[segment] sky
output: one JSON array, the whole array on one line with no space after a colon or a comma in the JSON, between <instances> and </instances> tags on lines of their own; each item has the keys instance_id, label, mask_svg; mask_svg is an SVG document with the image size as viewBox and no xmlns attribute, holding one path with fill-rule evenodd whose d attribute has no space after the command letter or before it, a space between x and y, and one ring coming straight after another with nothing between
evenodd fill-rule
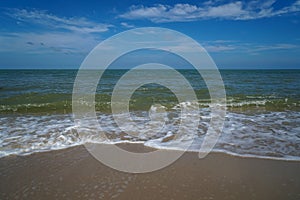
<instances>
[{"instance_id":1,"label":"sky","mask_svg":"<svg viewBox=\"0 0 300 200\"><path fill-rule=\"evenodd\" d=\"M159 27L172 29L180 32L194 39L206 49L219 68L224 69L300 69L300 0L267 0L263 1L257 0L242 1L220 0L189 1L173 0L158 1L112 0L107 1L91 0L82 1L68 0L49 0L37 1L29 0L11 0L0 2L0 69L32 68L49 69L63 69L67 68L77 69L85 58L94 47L102 41L116 34L133 28L150 27Z\"/></svg>"}]
</instances>

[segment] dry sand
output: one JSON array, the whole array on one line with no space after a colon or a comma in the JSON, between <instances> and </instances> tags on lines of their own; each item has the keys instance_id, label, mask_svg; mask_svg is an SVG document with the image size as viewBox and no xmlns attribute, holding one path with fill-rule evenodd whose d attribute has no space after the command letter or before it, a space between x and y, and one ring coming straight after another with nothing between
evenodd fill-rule
<instances>
[{"instance_id":1,"label":"dry sand","mask_svg":"<svg viewBox=\"0 0 300 200\"><path fill-rule=\"evenodd\" d=\"M211 153L206 158L199 160L196 153L185 153L181 158L171 165L161 170L144 174L132 174L119 172L105 166L91 156L82 145L68 149L34 154L27 156L11 156L0 159L0 199L73 199L126 199L130 200L159 199L176 199L180 200L187 199L193 199L197 200L204 199L236 199L240 200L255 199L285 199L300 200L300 162L279 161L253 158L243 158L217 153ZM135 151L145 151L142 145L123 145Z\"/></svg>"}]
</instances>

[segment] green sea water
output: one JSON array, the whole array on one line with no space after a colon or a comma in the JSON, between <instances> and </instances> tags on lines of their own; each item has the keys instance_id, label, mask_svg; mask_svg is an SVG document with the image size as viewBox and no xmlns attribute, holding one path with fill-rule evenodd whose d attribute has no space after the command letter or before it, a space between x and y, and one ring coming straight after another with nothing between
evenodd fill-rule
<instances>
[{"instance_id":1,"label":"green sea water","mask_svg":"<svg viewBox=\"0 0 300 200\"><path fill-rule=\"evenodd\" d=\"M76 70L0 70L0 113L37 113L70 113L72 110L72 97L73 85L77 72ZM221 70L221 74L225 85L228 109L240 112L247 112L252 110L281 111L291 110L296 111L300 111L300 70ZM176 96L168 89L157 84L148 84L138 89L132 96L130 107L133 110L148 110L154 102L162 104L168 108L172 107L178 103ZM96 110L102 112L110 112L110 105L112 90L119 79L127 70L107 70L99 82L95 98L96 106ZM205 83L199 74L194 70L177 70L183 74L193 87L199 101L200 106L207 107L210 102L210 97ZM174 84L177 84L175 79Z\"/></svg>"}]
</instances>

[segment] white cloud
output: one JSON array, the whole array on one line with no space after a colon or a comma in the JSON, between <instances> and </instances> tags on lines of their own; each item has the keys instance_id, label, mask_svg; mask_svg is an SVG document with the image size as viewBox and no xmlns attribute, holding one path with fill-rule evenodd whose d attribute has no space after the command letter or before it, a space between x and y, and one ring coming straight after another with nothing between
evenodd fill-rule
<instances>
[{"instance_id":1,"label":"white cloud","mask_svg":"<svg viewBox=\"0 0 300 200\"><path fill-rule=\"evenodd\" d=\"M7 13L9 16L17 20L19 21L17 22L22 22L44 26L46 28L55 29L63 29L69 31L88 34L91 33L99 33L108 31L111 26L112 28L112 25L107 24L97 23L93 21L80 17L82 18L72 17L74 18L59 17L42 10L37 10L15 9L10 9Z\"/></svg>"},{"instance_id":2,"label":"white cloud","mask_svg":"<svg viewBox=\"0 0 300 200\"><path fill-rule=\"evenodd\" d=\"M250 51L257 52L263 51L278 50L287 50L299 48L299 46L294 44L288 44L282 43L284 44L280 43L282 44L266 45L259 45L251 49L250 50Z\"/></svg>"},{"instance_id":3,"label":"white cloud","mask_svg":"<svg viewBox=\"0 0 300 200\"><path fill-rule=\"evenodd\" d=\"M209 52L228 52L232 51L241 53L256 53L268 51L277 51L282 50L280 51L295 49L299 49L300 47L299 45L284 43L264 44L246 43L242 43L238 41L224 40L216 40L214 41L207 41L202 43L203 47Z\"/></svg>"},{"instance_id":4,"label":"white cloud","mask_svg":"<svg viewBox=\"0 0 300 200\"><path fill-rule=\"evenodd\" d=\"M205 49L209 52L228 52L236 50L240 50L241 48L240 43L238 41L230 40L215 40L213 41L209 41L201 42L201 43Z\"/></svg>"},{"instance_id":5,"label":"white cloud","mask_svg":"<svg viewBox=\"0 0 300 200\"><path fill-rule=\"evenodd\" d=\"M231 51L236 49L236 47L228 45L205 45L204 48L209 52L222 52Z\"/></svg>"},{"instance_id":6,"label":"white cloud","mask_svg":"<svg viewBox=\"0 0 300 200\"><path fill-rule=\"evenodd\" d=\"M127 19L146 19L150 20L155 23L170 22L177 22L192 21L208 19L218 19L241 20L247 20L277 16L284 14L296 12L300 11L300 0L295 1L294 3L289 6L278 9L274 9L275 0L260 1L254 0L246 2L242 1L229 2L225 3L218 1L214 1L210 0L201 4L201 6L194 5L188 4L176 4L172 6L159 4L154 6L148 7L142 6L130 6L129 11L119 16L119 17Z\"/></svg>"},{"instance_id":7,"label":"white cloud","mask_svg":"<svg viewBox=\"0 0 300 200\"><path fill-rule=\"evenodd\" d=\"M122 26L126 28L135 28L135 26L127 23L126 22L122 22L120 23L121 25Z\"/></svg>"},{"instance_id":8,"label":"white cloud","mask_svg":"<svg viewBox=\"0 0 300 200\"><path fill-rule=\"evenodd\" d=\"M98 41L94 37L86 35L84 38L81 34L54 32L49 33L14 33L4 34L0 35L0 41L1 45L0 52L16 52L40 54L51 53L76 54L85 54L91 50L94 46L98 44Z\"/></svg>"}]
</instances>

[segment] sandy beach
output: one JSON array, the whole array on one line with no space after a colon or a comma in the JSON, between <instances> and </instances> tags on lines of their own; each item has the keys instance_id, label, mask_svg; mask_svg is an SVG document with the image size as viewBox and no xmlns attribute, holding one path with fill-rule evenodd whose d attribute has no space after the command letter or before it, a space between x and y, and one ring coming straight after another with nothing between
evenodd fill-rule
<instances>
[{"instance_id":1,"label":"sandy beach","mask_svg":"<svg viewBox=\"0 0 300 200\"><path fill-rule=\"evenodd\" d=\"M211 153L206 158L199 160L196 153L185 153L181 158L171 165L161 170L150 173L140 174L132 174L119 172L102 164L91 156L83 145L62 150L34 154L26 156L8 156L0 159L0 199L181 199L279 199L300 199L300 162L270 160L266 159L236 157L220 153ZM143 145L123 144L123 147L132 151L148 151Z\"/></svg>"}]
</instances>

